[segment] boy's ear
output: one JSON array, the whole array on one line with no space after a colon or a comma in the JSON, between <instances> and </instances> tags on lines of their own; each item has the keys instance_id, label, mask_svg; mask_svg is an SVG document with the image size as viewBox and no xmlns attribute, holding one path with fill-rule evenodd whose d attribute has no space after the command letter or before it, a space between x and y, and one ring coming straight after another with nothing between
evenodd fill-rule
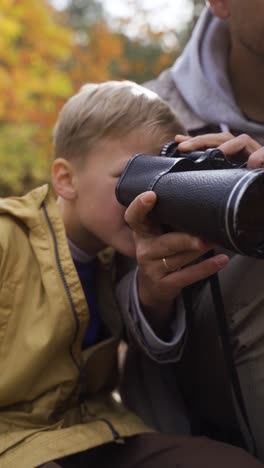
<instances>
[{"instance_id":1,"label":"boy's ear","mask_svg":"<svg viewBox=\"0 0 264 468\"><path fill-rule=\"evenodd\" d=\"M229 18L230 14L228 6L228 0L209 0L209 3L212 11L214 15L221 19L225 19Z\"/></svg>"},{"instance_id":2,"label":"boy's ear","mask_svg":"<svg viewBox=\"0 0 264 468\"><path fill-rule=\"evenodd\" d=\"M77 197L75 182L75 174L73 165L67 160L63 158L58 158L54 160L52 167L52 181L54 189L57 195L59 195L64 199L69 200L73 200Z\"/></svg>"}]
</instances>

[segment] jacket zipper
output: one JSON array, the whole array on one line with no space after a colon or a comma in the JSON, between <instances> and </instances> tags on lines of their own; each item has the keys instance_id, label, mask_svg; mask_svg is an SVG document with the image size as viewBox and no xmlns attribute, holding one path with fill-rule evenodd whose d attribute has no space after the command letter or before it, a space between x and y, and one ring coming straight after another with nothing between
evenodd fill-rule
<instances>
[{"instance_id":1,"label":"jacket zipper","mask_svg":"<svg viewBox=\"0 0 264 468\"><path fill-rule=\"evenodd\" d=\"M70 349L70 354L79 372L81 371L81 367L75 357L73 353L73 349L72 349L78 335L79 329L79 320L77 314L71 295L70 290L65 277L61 264L59 256L58 246L56 236L46 208L44 203L42 207L46 220L52 236L57 267L65 289L71 308L75 321L76 329L75 327L75 332L72 343Z\"/></svg>"},{"instance_id":2,"label":"jacket zipper","mask_svg":"<svg viewBox=\"0 0 264 468\"><path fill-rule=\"evenodd\" d=\"M81 367L76 359L75 359L72 348L75 341L78 335L79 329L79 321L78 317L72 298L71 293L64 274L61 264L59 254L57 241L53 226L49 217L45 204L43 203L42 207L46 221L50 230L52 236L55 256L57 267L65 289L71 308L75 321L76 327L74 336L72 344L70 350L70 354L79 372L79 377L81 372ZM95 418L94 421L101 421L105 423L109 428L113 436L113 440L117 440L120 439L120 435L115 429L111 422L104 418Z\"/></svg>"},{"instance_id":3,"label":"jacket zipper","mask_svg":"<svg viewBox=\"0 0 264 468\"><path fill-rule=\"evenodd\" d=\"M104 418L97 418L96 420L104 422L109 428L112 433L113 437L114 442L115 441L120 439L121 438L119 433L118 433L114 427L111 422Z\"/></svg>"}]
</instances>

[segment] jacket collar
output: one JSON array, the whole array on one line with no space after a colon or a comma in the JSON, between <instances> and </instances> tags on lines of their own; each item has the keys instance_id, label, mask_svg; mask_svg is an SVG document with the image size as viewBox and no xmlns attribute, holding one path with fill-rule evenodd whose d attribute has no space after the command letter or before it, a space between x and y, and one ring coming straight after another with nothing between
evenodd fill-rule
<instances>
[{"instance_id":1,"label":"jacket collar","mask_svg":"<svg viewBox=\"0 0 264 468\"><path fill-rule=\"evenodd\" d=\"M41 207L46 199L50 204L52 197L54 200L54 195L52 189L46 184L33 190L21 197L12 197L4 198L0 199L0 214L6 214L11 216L22 222L24 224L29 228L33 227L41 222L40 211Z\"/></svg>"}]
</instances>

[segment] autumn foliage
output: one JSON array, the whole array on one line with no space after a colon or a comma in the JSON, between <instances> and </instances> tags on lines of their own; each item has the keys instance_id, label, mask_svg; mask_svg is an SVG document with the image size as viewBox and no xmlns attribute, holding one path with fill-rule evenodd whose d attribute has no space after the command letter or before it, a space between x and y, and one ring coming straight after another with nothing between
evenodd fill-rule
<instances>
[{"instance_id":1,"label":"autumn foliage","mask_svg":"<svg viewBox=\"0 0 264 468\"><path fill-rule=\"evenodd\" d=\"M140 82L155 75L171 63L175 55L162 52L158 39L152 38L146 43L130 39L123 33L112 30L104 17L80 30L72 25L65 12L57 12L47 0L1 0L0 9L0 125L0 195L18 194L48 179L49 167L52 155L52 129L58 112L64 101L84 83L89 81L98 82L110 79L133 79Z\"/></svg>"}]
</instances>

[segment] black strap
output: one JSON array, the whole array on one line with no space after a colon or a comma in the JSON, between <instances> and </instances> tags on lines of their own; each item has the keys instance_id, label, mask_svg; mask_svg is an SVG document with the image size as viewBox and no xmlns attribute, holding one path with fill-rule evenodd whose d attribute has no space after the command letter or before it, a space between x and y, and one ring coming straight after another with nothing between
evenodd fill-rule
<instances>
[{"instance_id":1,"label":"black strap","mask_svg":"<svg viewBox=\"0 0 264 468\"><path fill-rule=\"evenodd\" d=\"M214 305L220 340L221 340L223 355L231 385L235 404L240 413L240 419L244 426L244 430L241 434L249 451L256 456L257 452L254 437L251 428L240 384L240 381L234 361L227 319L226 317L222 293L218 275L214 274L209 279L185 288L183 291L183 298L187 314L187 326L191 341L193 342L195 338L194 334L193 313L194 315L192 300L196 290L201 288L208 280L210 283L213 303ZM201 259L211 258L214 254L213 250L203 256ZM195 352L192 342L192 352Z\"/></svg>"},{"instance_id":2,"label":"black strap","mask_svg":"<svg viewBox=\"0 0 264 468\"><path fill-rule=\"evenodd\" d=\"M224 357L232 387L233 393L248 433L248 440L246 441L249 449L252 454L256 455L256 447L249 420L240 384L240 382L236 367L234 362L232 349L228 327L221 290L219 279L217 274L216 274L209 278L214 306L223 350Z\"/></svg>"}]
</instances>

